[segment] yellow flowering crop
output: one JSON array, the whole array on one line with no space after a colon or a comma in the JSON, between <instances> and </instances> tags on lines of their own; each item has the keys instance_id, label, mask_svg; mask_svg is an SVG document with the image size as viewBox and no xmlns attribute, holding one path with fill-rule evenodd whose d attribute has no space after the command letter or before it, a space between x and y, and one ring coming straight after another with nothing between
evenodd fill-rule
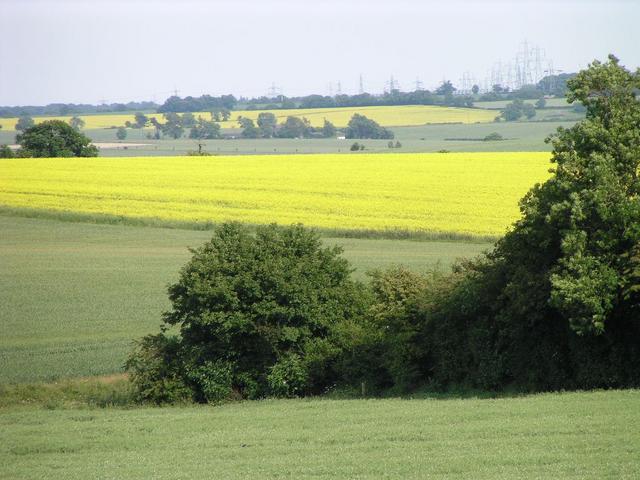
<instances>
[{"instance_id":1,"label":"yellow flowering crop","mask_svg":"<svg viewBox=\"0 0 640 480\"><path fill-rule=\"evenodd\" d=\"M493 121L496 115L495 111L477 109L434 106L375 106L373 107L357 107L310 109L272 110L279 123L283 123L287 116L306 117L313 126L319 127L323 125L325 118L333 123L338 127L345 127L354 113L360 113L376 121L384 126L411 126L438 123L472 123ZM126 121L134 122L134 114L106 114L102 115L83 115L79 116L85 121L85 129L98 129L124 125ZM253 111L232 111L230 121L220 123L223 128L238 128L237 117L242 116L256 120L259 113L265 110ZM18 118L0 118L0 124L4 130L13 130ZM46 120L56 119L68 122L71 116L62 117L34 117L36 123ZM193 115L210 121L211 117L209 112L197 112ZM149 113L147 117L156 117L159 122L165 121L162 114Z\"/></svg>"},{"instance_id":2,"label":"yellow flowering crop","mask_svg":"<svg viewBox=\"0 0 640 480\"><path fill-rule=\"evenodd\" d=\"M502 152L498 153L338 154L251 156L97 158L43 159L13 159L0 161L0 202L2 206L95 214L105 214L136 218L195 222L235 220L255 224L301 222L310 226L345 229L404 230L430 232L453 232L477 235L500 235L519 216L518 201L534 183L548 179L549 153Z\"/></svg>"}]
</instances>

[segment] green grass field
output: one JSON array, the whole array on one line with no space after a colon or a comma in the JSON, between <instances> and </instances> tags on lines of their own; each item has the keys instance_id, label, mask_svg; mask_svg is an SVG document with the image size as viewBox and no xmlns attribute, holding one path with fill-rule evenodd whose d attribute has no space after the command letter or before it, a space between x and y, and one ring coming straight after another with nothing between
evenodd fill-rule
<instances>
[{"instance_id":1,"label":"green grass field","mask_svg":"<svg viewBox=\"0 0 640 480\"><path fill-rule=\"evenodd\" d=\"M158 329L161 312L168 307L166 286L177 279L178 270L190 257L187 247L196 247L211 238L211 232L152 228L85 224L0 216L0 359L0 382L45 381L68 377L107 374L120 371L132 340ZM473 256L490 247L490 243L436 242L326 238L325 243L342 245L346 256L357 269L355 277L363 279L367 270L399 264L418 270L449 266L456 258Z\"/></svg>"},{"instance_id":2,"label":"green grass field","mask_svg":"<svg viewBox=\"0 0 640 480\"><path fill-rule=\"evenodd\" d=\"M17 479L53 478L76 479L181 479L204 478L245 479L423 479L427 478L520 479L636 479L640 469L640 390L563 393L492 399L397 399L341 400L321 399L253 401L213 407L207 406L123 409L68 409L56 410L13 408L0 410L0 478Z\"/></svg>"},{"instance_id":3,"label":"green grass field","mask_svg":"<svg viewBox=\"0 0 640 480\"><path fill-rule=\"evenodd\" d=\"M529 122L511 122L464 124L430 125L392 128L397 140L401 142L402 149L388 149L388 140L365 140L360 142L365 144L367 152L434 152L444 149L456 152L507 151L550 151L550 146L543 141L547 136L555 131L558 126L569 127L575 123L577 116L564 110L549 109L538 112L537 121ZM346 153L353 141L332 139L239 139L205 140L203 149L211 153L228 155L241 154L322 153ZM105 149L100 152L100 156L156 156L183 155L189 151L198 149L198 142L185 138L174 140L169 139L153 140L146 139L146 132L129 128L127 139L122 143L141 143L149 145L116 149ZM117 142L114 129L96 129L83 131L96 142ZM0 144L15 142L15 132L0 130ZM506 140L489 142L481 141L485 136L494 132L500 133Z\"/></svg>"}]
</instances>

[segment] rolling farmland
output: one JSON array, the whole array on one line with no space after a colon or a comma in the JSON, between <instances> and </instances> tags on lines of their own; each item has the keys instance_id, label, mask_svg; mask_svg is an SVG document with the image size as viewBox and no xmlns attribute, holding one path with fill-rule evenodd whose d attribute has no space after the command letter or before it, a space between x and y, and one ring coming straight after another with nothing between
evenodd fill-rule
<instances>
[{"instance_id":1,"label":"rolling farmland","mask_svg":"<svg viewBox=\"0 0 640 480\"><path fill-rule=\"evenodd\" d=\"M495 236L502 234L519 215L517 202L534 184L548 178L549 154L542 152L505 153L310 155L211 157L172 157L112 159L19 159L3 161L0 165L0 205L4 210L19 211L27 215L62 216L79 215L93 219L122 219L140 223L176 223L197 228L207 224L233 220L253 224L282 223L300 223L329 230L432 233L438 235Z\"/></svg>"},{"instance_id":2,"label":"rolling farmland","mask_svg":"<svg viewBox=\"0 0 640 480\"><path fill-rule=\"evenodd\" d=\"M360 113L376 121L384 126L412 126L428 124L455 123L470 123L489 122L493 121L496 115L495 111L469 108L460 108L436 106L374 106L370 107L357 107L275 110L240 110L231 112L231 120L224 122L219 122L222 128L238 128L237 118L240 116L256 120L259 113L265 111L271 111L277 118L279 123L283 122L287 116L305 117L310 121L312 126L321 127L326 119L332 122L338 127L345 127L354 113ZM126 121L134 122L134 114L102 114L100 115L79 115L85 122L85 129L104 129L124 125ZM13 130L18 118L0 118L0 124L4 130ZM34 117L36 123L46 120L56 119L66 121L70 120L71 116L60 116L56 117ZM208 121L211 117L209 112L194 112L195 117L201 116ZM162 123L164 119L161 113L148 113L147 117L155 117Z\"/></svg>"}]
</instances>

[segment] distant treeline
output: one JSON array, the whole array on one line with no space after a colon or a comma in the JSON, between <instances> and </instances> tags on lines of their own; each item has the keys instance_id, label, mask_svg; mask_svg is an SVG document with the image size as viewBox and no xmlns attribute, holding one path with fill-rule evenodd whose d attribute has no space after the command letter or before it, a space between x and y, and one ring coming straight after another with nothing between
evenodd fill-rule
<instances>
[{"instance_id":1,"label":"distant treeline","mask_svg":"<svg viewBox=\"0 0 640 480\"><path fill-rule=\"evenodd\" d=\"M0 117L43 116L59 116L83 114L105 113L135 111L154 111L158 109L159 105L150 101L139 102L117 103L96 105L84 104L73 104L55 103L44 106L0 106Z\"/></svg>"},{"instance_id":2,"label":"distant treeline","mask_svg":"<svg viewBox=\"0 0 640 480\"><path fill-rule=\"evenodd\" d=\"M364 93L352 95L344 94L330 96L315 94L298 97L287 97L282 95L275 97L237 98L233 95L186 97L171 96L161 105L151 102L112 103L107 105L71 104L56 103L43 106L0 107L0 117L11 117L45 115L69 115L132 111L154 111L161 113L207 112L238 109L257 110L292 109L409 105L438 105L458 107L472 107L475 101L484 101L526 99L537 99L547 95L561 97L565 96L567 88L566 81L575 75L574 72L544 77L536 85L526 85L519 89L512 91L500 85L494 85L490 91L480 95L478 85L473 86L471 94L461 94L450 81L444 81L435 91L419 90L411 92L403 92L396 90L379 95Z\"/></svg>"}]
</instances>

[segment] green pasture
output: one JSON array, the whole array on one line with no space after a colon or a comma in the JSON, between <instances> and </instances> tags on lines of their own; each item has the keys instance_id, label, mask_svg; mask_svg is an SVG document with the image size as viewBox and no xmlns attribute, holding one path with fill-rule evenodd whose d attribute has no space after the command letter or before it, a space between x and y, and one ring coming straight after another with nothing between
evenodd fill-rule
<instances>
[{"instance_id":1,"label":"green pasture","mask_svg":"<svg viewBox=\"0 0 640 480\"><path fill-rule=\"evenodd\" d=\"M210 238L212 232L145 227L102 225L0 216L0 382L45 381L68 377L109 374L120 371L133 339L158 330L161 314L168 306L165 287L176 279L180 268L191 257L187 247L196 247ZM400 264L416 270L448 267L456 258L473 256L490 247L489 243L325 238L326 244L339 244L356 269L356 278L364 279L366 270Z\"/></svg>"}]
</instances>

